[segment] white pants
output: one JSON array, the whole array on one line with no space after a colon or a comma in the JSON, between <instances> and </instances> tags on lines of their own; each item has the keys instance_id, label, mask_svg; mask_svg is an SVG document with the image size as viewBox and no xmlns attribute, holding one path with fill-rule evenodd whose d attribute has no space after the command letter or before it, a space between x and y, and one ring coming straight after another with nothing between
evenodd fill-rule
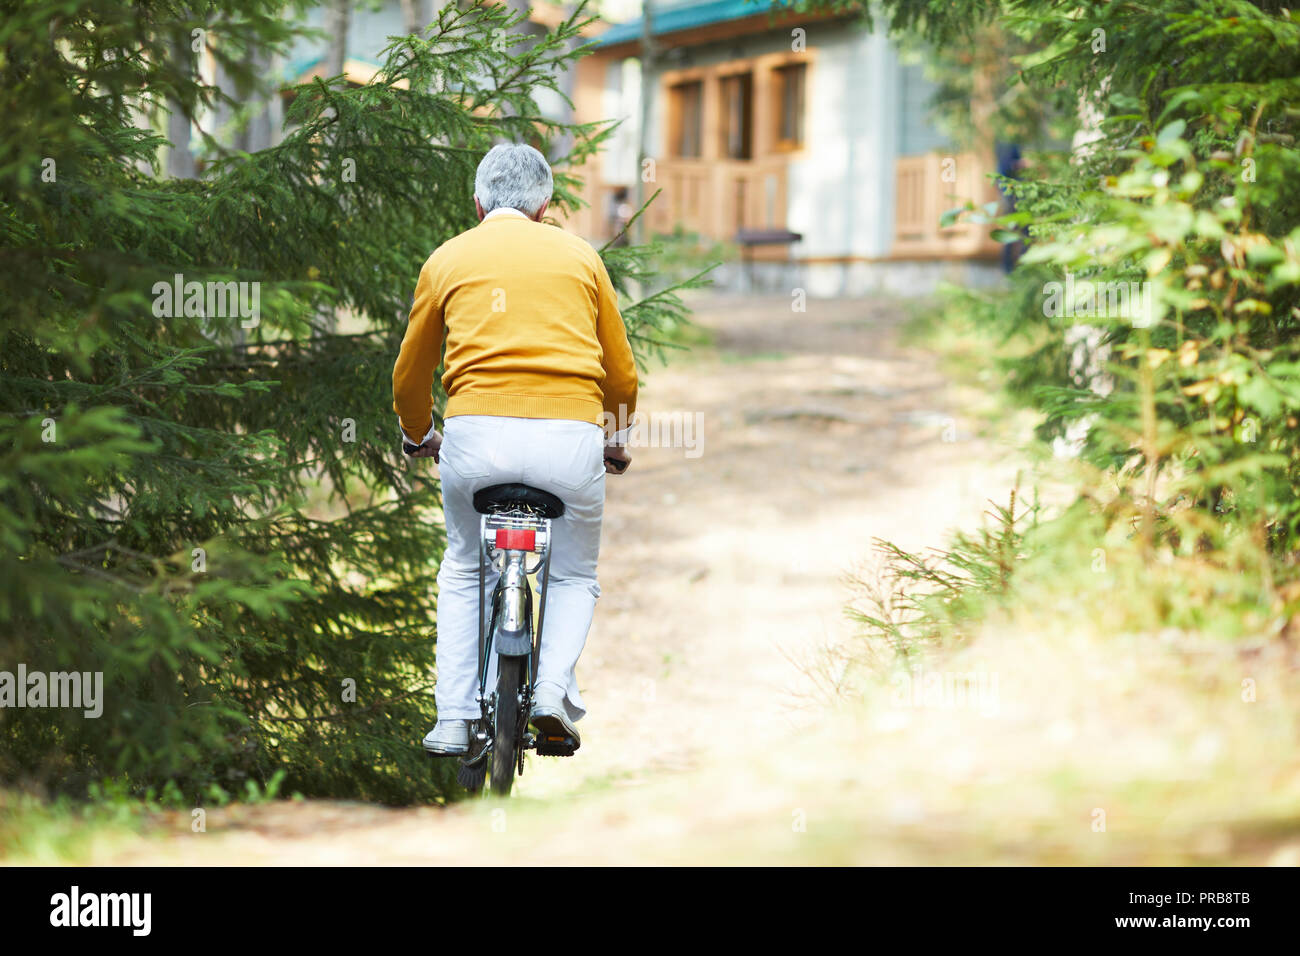
<instances>
[{"instance_id":1,"label":"white pants","mask_svg":"<svg viewBox=\"0 0 1300 956\"><path fill-rule=\"evenodd\" d=\"M480 516L471 503L474 491L498 483L521 482L552 493L565 503L565 515L552 521L552 550L537 681L563 693L570 720L577 721L585 714L574 669L585 643L599 593L596 572L605 486L603 430L597 424L568 420L546 420L464 414L446 420L439 464L448 544L438 573L436 706L439 719L478 719L477 626L475 614L479 605L478 550ZM487 605L499 574L489 568L485 577L485 601ZM495 688L496 654L490 662L488 692Z\"/></svg>"}]
</instances>

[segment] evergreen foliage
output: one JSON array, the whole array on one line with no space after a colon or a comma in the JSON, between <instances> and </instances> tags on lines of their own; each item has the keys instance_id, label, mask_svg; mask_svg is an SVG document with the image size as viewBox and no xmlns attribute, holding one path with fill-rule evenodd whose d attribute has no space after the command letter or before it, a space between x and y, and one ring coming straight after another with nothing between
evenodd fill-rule
<instances>
[{"instance_id":1,"label":"evergreen foliage","mask_svg":"<svg viewBox=\"0 0 1300 956\"><path fill-rule=\"evenodd\" d=\"M278 0L171 3L164 0L3 0L0 4L0 421L4 462L0 477L0 670L104 672L104 713L94 720L73 709L1 709L0 782L80 795L102 778L186 800L259 788L398 803L454 797L454 766L430 766L417 744L432 722L436 570L443 545L436 482L400 454L390 375L420 266L437 244L475 224L471 187L478 160L495 141L528 140L546 151L557 171L554 208L574 208L572 173L608 131L603 125L568 126L542 116L535 98L582 54L569 48L585 18L581 8L549 35L523 38L521 16L502 5L447 6L426 34L393 38L374 82L349 88L339 76L295 87L282 143L248 154L209 139L200 179L165 179L158 170L165 108L194 114L229 97L200 78L191 41L197 34L236 84L252 84L247 51L281 49L299 30ZM261 309L255 320L230 308L170 308L177 274L187 283L255 283ZM624 309L634 347L643 359L686 312L669 288ZM611 277L623 294L650 274L649 251L632 247L606 255Z\"/></svg>"},{"instance_id":2,"label":"evergreen foliage","mask_svg":"<svg viewBox=\"0 0 1300 956\"><path fill-rule=\"evenodd\" d=\"M960 53L994 31L1006 48L1021 51L997 77L994 104L1039 103L1040 112L997 109L990 134L1032 147L1033 167L1008 185L1017 211L1004 217L969 205L947 216L998 225L994 235L1008 242L1027 232L1029 247L1003 293L957 293L949 309L975 317L990 336L1013 343L999 369L1015 398L1042 413L1038 436L1051 446L1077 448L1076 501L1013 542L1026 581L1015 600L1048 583L1103 615L1125 610L1119 627L1177 626L1237 633L1288 633L1300 603L1300 494L1300 151L1300 23L1285 3L1238 0L1167 0L1133 3L1103 2L884 0L876 17L935 45L948 90L973 87ZM986 587L974 576L959 588L946 581L938 593ZM1121 296L1134 290L1140 299L1126 308ZM1131 581L1123 599L1112 588Z\"/></svg>"}]
</instances>

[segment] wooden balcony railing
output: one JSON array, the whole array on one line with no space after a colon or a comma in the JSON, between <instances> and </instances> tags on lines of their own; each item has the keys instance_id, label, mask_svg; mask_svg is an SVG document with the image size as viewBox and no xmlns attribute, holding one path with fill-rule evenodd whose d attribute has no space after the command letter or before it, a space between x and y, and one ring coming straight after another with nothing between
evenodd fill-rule
<instances>
[{"instance_id":1,"label":"wooden balcony railing","mask_svg":"<svg viewBox=\"0 0 1300 956\"><path fill-rule=\"evenodd\" d=\"M663 191L647 213L651 230L668 233L678 226L714 240L734 240L741 230L788 230L788 160L779 157L751 160L668 159L657 162L656 181L647 184L648 194L658 187ZM1001 246L991 239L988 225L963 224L940 229L941 214L972 199L978 206L1001 198L995 187L986 177L990 169L973 152L947 156L939 154L898 158L895 165L896 196L894 234L890 254L894 258L974 258L998 256ZM784 247L771 253L785 254Z\"/></svg>"},{"instance_id":2,"label":"wooden balcony railing","mask_svg":"<svg viewBox=\"0 0 1300 956\"><path fill-rule=\"evenodd\" d=\"M647 184L648 189L662 188L663 192L648 212L651 229L668 233L677 225L711 239L733 240L740 229L782 229L786 227L787 193L787 165L782 158L771 160L719 160L685 159L660 160L657 165L655 183Z\"/></svg>"},{"instance_id":3,"label":"wooden balcony railing","mask_svg":"<svg viewBox=\"0 0 1300 956\"><path fill-rule=\"evenodd\" d=\"M946 228L940 228L940 218L944 211L963 205L968 199L979 205L999 200L1000 196L995 186L986 178L991 170L973 152L947 156L935 153L921 156L903 157L896 160L895 234L891 253L892 257L957 258L992 256L999 252L1001 246L990 238L990 226L962 224Z\"/></svg>"}]
</instances>

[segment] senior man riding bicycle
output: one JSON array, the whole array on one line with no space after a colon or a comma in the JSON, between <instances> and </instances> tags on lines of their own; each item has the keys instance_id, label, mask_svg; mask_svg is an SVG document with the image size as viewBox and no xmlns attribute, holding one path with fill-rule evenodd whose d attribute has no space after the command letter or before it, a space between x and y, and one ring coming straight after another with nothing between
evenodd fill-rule
<instances>
[{"instance_id":1,"label":"senior man riding bicycle","mask_svg":"<svg viewBox=\"0 0 1300 956\"><path fill-rule=\"evenodd\" d=\"M394 405L405 441L420 447L412 457L432 457L439 462L448 543L438 575L437 723L422 743L431 754L466 754L470 723L481 715L476 699L479 596L478 515L472 501L475 490L503 482L522 482L555 494L567 507L554 524L554 551L545 600L546 614L531 720L543 733L562 732L580 741L574 725L585 713L575 675L599 594L596 572L606 473L621 474L631 460L625 447L603 427L609 415L624 426L636 408L637 373L614 289L600 257L588 242L540 222L553 192L552 171L540 152L523 144L493 146L477 168L474 199L480 224L442 244L422 266L406 333L393 371ZM443 436L433 428L432 382L446 339L443 387L447 395Z\"/></svg>"}]
</instances>

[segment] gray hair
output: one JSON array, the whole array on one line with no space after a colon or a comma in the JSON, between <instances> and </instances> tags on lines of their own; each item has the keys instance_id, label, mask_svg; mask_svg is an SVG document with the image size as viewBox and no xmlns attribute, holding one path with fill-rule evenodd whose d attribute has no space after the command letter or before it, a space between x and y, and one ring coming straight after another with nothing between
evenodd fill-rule
<instances>
[{"instance_id":1,"label":"gray hair","mask_svg":"<svg viewBox=\"0 0 1300 956\"><path fill-rule=\"evenodd\" d=\"M477 167L475 182L475 196L486 213L502 207L514 208L531 217L551 198L553 190L553 176L549 164L539 151L525 144L502 143L491 148Z\"/></svg>"}]
</instances>

